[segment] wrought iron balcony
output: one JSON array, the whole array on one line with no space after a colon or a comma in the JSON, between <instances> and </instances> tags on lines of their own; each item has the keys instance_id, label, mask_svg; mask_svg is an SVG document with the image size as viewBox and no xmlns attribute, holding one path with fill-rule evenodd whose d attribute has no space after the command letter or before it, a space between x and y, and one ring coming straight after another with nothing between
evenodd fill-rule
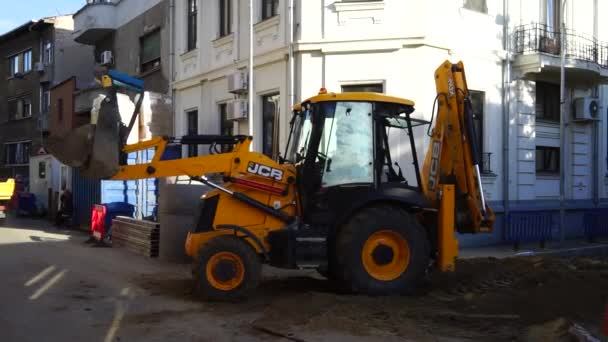
<instances>
[{"instance_id":1,"label":"wrought iron balcony","mask_svg":"<svg viewBox=\"0 0 608 342\"><path fill-rule=\"evenodd\" d=\"M561 33L546 25L540 24L528 24L520 26L515 29L515 47L516 53L524 55L543 53L559 56L562 48ZM604 69L608 69L608 43L600 42L594 38L568 29L565 33L566 38L565 51L566 58L581 61L594 63Z\"/></svg>"}]
</instances>

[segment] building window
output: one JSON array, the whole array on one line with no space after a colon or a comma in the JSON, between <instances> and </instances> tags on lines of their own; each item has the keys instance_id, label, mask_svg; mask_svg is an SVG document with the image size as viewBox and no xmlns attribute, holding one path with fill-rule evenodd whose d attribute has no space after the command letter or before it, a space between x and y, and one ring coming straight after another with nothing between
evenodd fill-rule
<instances>
[{"instance_id":1,"label":"building window","mask_svg":"<svg viewBox=\"0 0 608 342\"><path fill-rule=\"evenodd\" d=\"M29 159L31 146L31 141L26 141L28 142L10 143L5 144L5 165L26 165L29 163Z\"/></svg>"},{"instance_id":2,"label":"building window","mask_svg":"<svg viewBox=\"0 0 608 342\"><path fill-rule=\"evenodd\" d=\"M50 92L47 88L49 87L45 87L41 89L41 100L40 105L42 114L43 113L48 113L50 110Z\"/></svg>"},{"instance_id":3,"label":"building window","mask_svg":"<svg viewBox=\"0 0 608 342\"><path fill-rule=\"evenodd\" d=\"M265 20L278 15L279 0L262 0L262 20Z\"/></svg>"},{"instance_id":4,"label":"building window","mask_svg":"<svg viewBox=\"0 0 608 342\"><path fill-rule=\"evenodd\" d=\"M560 89L559 85L541 82L536 82L536 118L540 120L556 121L560 122Z\"/></svg>"},{"instance_id":5,"label":"building window","mask_svg":"<svg viewBox=\"0 0 608 342\"><path fill-rule=\"evenodd\" d=\"M342 85L342 92L368 92L383 93L383 84L381 83L371 83L369 84L360 84L346 85Z\"/></svg>"},{"instance_id":6,"label":"building window","mask_svg":"<svg viewBox=\"0 0 608 342\"><path fill-rule=\"evenodd\" d=\"M230 34L232 29L231 27L232 11L231 6L232 0L219 0L219 14L220 18L219 23L220 24L219 31L219 36L222 37Z\"/></svg>"},{"instance_id":7,"label":"building window","mask_svg":"<svg viewBox=\"0 0 608 342\"><path fill-rule=\"evenodd\" d=\"M25 98L21 99L22 111L22 118L32 117L32 107L31 98L27 97L29 98Z\"/></svg>"},{"instance_id":8,"label":"building window","mask_svg":"<svg viewBox=\"0 0 608 342\"><path fill-rule=\"evenodd\" d=\"M187 121L187 135L198 135L198 110L191 110L186 113ZM198 156L198 145L188 145L188 157L193 157Z\"/></svg>"},{"instance_id":9,"label":"building window","mask_svg":"<svg viewBox=\"0 0 608 342\"><path fill-rule=\"evenodd\" d=\"M61 122L63 121L63 112L64 108L63 103L63 99L58 99L57 101L57 105L58 121Z\"/></svg>"},{"instance_id":10,"label":"building window","mask_svg":"<svg viewBox=\"0 0 608 342\"><path fill-rule=\"evenodd\" d=\"M470 10L482 13L488 13L487 2L486 0L464 0L463 7L469 10Z\"/></svg>"},{"instance_id":11,"label":"building window","mask_svg":"<svg viewBox=\"0 0 608 342\"><path fill-rule=\"evenodd\" d=\"M28 50L23 53L23 72L26 73L31 71L32 69L32 50Z\"/></svg>"},{"instance_id":12,"label":"building window","mask_svg":"<svg viewBox=\"0 0 608 342\"><path fill-rule=\"evenodd\" d=\"M140 58L141 62L141 73L160 68L161 58L161 47L160 30L156 30L144 36L140 40L140 48L141 54Z\"/></svg>"},{"instance_id":13,"label":"building window","mask_svg":"<svg viewBox=\"0 0 608 342\"><path fill-rule=\"evenodd\" d=\"M187 50L190 51L196 49L197 41L197 0L188 0L187 19Z\"/></svg>"},{"instance_id":14,"label":"building window","mask_svg":"<svg viewBox=\"0 0 608 342\"><path fill-rule=\"evenodd\" d=\"M233 122L228 119L227 110L227 103L219 104L220 128L220 135L225 136L233 136ZM231 145L222 145L221 150L224 153L229 152L233 149Z\"/></svg>"},{"instance_id":15,"label":"building window","mask_svg":"<svg viewBox=\"0 0 608 342\"><path fill-rule=\"evenodd\" d=\"M262 137L263 153L269 157L274 158L278 156L278 126L276 122L279 117L279 108L280 94L273 94L271 95L262 96L262 101L263 127Z\"/></svg>"},{"instance_id":16,"label":"building window","mask_svg":"<svg viewBox=\"0 0 608 342\"><path fill-rule=\"evenodd\" d=\"M19 55L15 55L10 57L9 58L9 65L10 71L9 69L9 74L11 77L15 77L20 71L20 57Z\"/></svg>"},{"instance_id":17,"label":"building window","mask_svg":"<svg viewBox=\"0 0 608 342\"><path fill-rule=\"evenodd\" d=\"M491 153L484 153L484 119L485 97L485 92L481 91L469 90L469 95L471 102L474 130L475 128L475 139L478 149L478 154L477 158L480 163L480 171L483 173L492 173L491 166Z\"/></svg>"},{"instance_id":18,"label":"building window","mask_svg":"<svg viewBox=\"0 0 608 342\"><path fill-rule=\"evenodd\" d=\"M536 174L559 174L560 170L560 149L556 147L536 146Z\"/></svg>"},{"instance_id":19,"label":"building window","mask_svg":"<svg viewBox=\"0 0 608 342\"><path fill-rule=\"evenodd\" d=\"M45 65L48 65L53 63L53 45L51 41L47 41L44 43L43 56L43 61Z\"/></svg>"},{"instance_id":20,"label":"building window","mask_svg":"<svg viewBox=\"0 0 608 342\"><path fill-rule=\"evenodd\" d=\"M12 100L9 100L8 104L9 116L9 120L18 120L26 118L31 117L32 113L32 105L30 97L24 97L16 99Z\"/></svg>"}]
</instances>

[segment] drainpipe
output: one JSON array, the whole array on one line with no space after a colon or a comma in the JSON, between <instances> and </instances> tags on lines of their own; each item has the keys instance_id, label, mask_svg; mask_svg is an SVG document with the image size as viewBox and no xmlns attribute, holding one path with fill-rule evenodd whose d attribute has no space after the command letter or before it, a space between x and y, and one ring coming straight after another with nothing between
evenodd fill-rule
<instances>
[{"instance_id":1,"label":"drainpipe","mask_svg":"<svg viewBox=\"0 0 608 342\"><path fill-rule=\"evenodd\" d=\"M560 241L562 244L565 240L565 180L566 164L565 160L566 136L565 124L566 116L566 101L565 78L565 52L567 44L566 39L565 11L567 0L562 0L561 23L561 47L560 86L560 198Z\"/></svg>"},{"instance_id":2,"label":"drainpipe","mask_svg":"<svg viewBox=\"0 0 608 342\"><path fill-rule=\"evenodd\" d=\"M170 11L170 23L169 27L170 33L169 32L170 38L170 64L169 68L170 76L170 85L169 85L172 103L173 112L172 129L171 129L174 136L176 135L175 128L175 119L176 121L175 108L176 103L175 100L175 91L173 85L176 79L175 70L175 17L176 13L175 8L175 0L170 0L169 13Z\"/></svg>"},{"instance_id":3,"label":"drainpipe","mask_svg":"<svg viewBox=\"0 0 608 342\"><path fill-rule=\"evenodd\" d=\"M253 54L254 52L253 41L254 43L253 35L253 0L249 0L249 65L249 80L248 85L249 107L248 116L248 132L249 136L253 136L254 134L254 79L253 75L254 71L254 58ZM250 145L250 150L253 150L253 145L254 144Z\"/></svg>"},{"instance_id":4,"label":"drainpipe","mask_svg":"<svg viewBox=\"0 0 608 342\"><path fill-rule=\"evenodd\" d=\"M295 103L295 74L294 51L294 31L295 27L294 20L294 0L289 0L288 8L289 14L289 102L288 104L290 112Z\"/></svg>"},{"instance_id":5,"label":"drainpipe","mask_svg":"<svg viewBox=\"0 0 608 342\"><path fill-rule=\"evenodd\" d=\"M600 123L599 118L593 121L593 190L593 194L594 207L598 208L599 204L599 197L600 175L599 163L600 129ZM594 21L594 37L598 37L598 0L595 0L594 3L593 13ZM595 84L593 90L593 97L600 99L600 88L598 84ZM598 103L602 104L603 100Z\"/></svg>"},{"instance_id":6,"label":"drainpipe","mask_svg":"<svg viewBox=\"0 0 608 342\"><path fill-rule=\"evenodd\" d=\"M509 212L509 155L510 151L509 147L510 101L511 75L511 68L510 33L509 0L503 0L503 36L506 53L506 59L503 65L503 101L502 105L503 119L503 156L502 160L503 168L503 204L504 208L503 223L503 231L507 228L509 224L508 216Z\"/></svg>"},{"instance_id":7,"label":"drainpipe","mask_svg":"<svg viewBox=\"0 0 608 342\"><path fill-rule=\"evenodd\" d=\"M594 120L592 130L592 150L593 148L592 156L593 160L592 161L593 172L592 173L593 177L592 188L593 203L594 207L598 207L599 203L599 144L598 137L599 139L599 120ZM595 85L592 94L594 98L599 98L599 86Z\"/></svg>"}]
</instances>

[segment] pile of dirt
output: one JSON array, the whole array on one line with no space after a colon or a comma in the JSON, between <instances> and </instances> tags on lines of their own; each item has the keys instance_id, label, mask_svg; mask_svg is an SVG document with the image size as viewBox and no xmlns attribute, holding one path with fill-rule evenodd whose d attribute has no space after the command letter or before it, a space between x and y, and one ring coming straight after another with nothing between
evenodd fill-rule
<instances>
[{"instance_id":1,"label":"pile of dirt","mask_svg":"<svg viewBox=\"0 0 608 342\"><path fill-rule=\"evenodd\" d=\"M560 319L580 324L598 335L603 311L608 300L608 260L599 259L520 258L502 259L482 259L459 260L456 273L434 275L431 282L415 296L376 297L336 295L329 289L311 292L294 293L284 296L275 291L256 324L294 335L296 331L344 331L358 335L397 336L418 340L432 339L437 336L448 336L466 339L504 341L526 340L526 332L531 327Z\"/></svg>"},{"instance_id":2,"label":"pile of dirt","mask_svg":"<svg viewBox=\"0 0 608 342\"><path fill-rule=\"evenodd\" d=\"M402 296L372 297L338 294L330 283L308 273L294 277L294 272L273 271L249 300L241 303L201 303L201 310L235 319L244 313L255 318L244 323L242 327L298 341L304 336L334 332L352 335L407 339L419 341L434 341L442 337L467 340L498 341L533 341L539 336L568 340L568 330L575 326L583 327L593 335L599 336L602 317L608 300L608 258L551 258L529 257L525 258L497 259L489 258L460 260L454 273L434 274L429 282L414 295ZM147 278L145 288L152 296L163 293L183 299L196 297L191 293L192 283L188 280L161 281Z\"/></svg>"}]
</instances>

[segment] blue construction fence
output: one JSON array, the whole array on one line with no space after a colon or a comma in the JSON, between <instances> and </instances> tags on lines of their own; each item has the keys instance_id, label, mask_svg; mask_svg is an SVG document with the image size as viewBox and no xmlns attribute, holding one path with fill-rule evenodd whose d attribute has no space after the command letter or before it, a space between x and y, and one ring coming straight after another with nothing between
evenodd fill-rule
<instances>
[{"instance_id":1,"label":"blue construction fence","mask_svg":"<svg viewBox=\"0 0 608 342\"><path fill-rule=\"evenodd\" d=\"M159 183L158 179L153 178L138 180L121 181L103 180L92 180L82 177L76 168L74 170L72 184L74 196L75 223L81 225L90 225L91 215L91 211L94 204L111 203L128 203L135 207L134 217L148 220L157 221L159 188ZM131 153L129 153L127 161L128 165L140 164L150 162L154 156L155 150L153 148ZM181 146L168 146L168 147L160 160L180 159L181 155Z\"/></svg>"}]
</instances>

